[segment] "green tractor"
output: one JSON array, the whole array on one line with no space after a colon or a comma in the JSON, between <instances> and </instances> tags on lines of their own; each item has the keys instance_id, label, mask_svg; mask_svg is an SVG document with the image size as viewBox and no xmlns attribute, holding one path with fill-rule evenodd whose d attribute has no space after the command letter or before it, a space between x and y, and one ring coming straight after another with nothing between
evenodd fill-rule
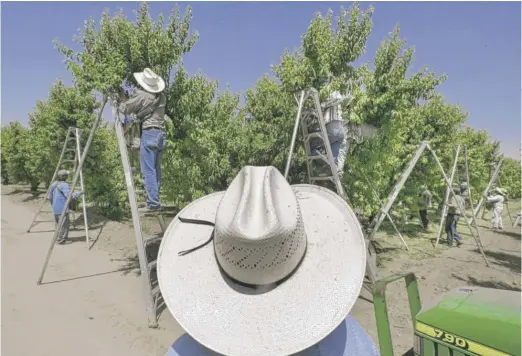
<instances>
[{"instance_id":1,"label":"green tractor","mask_svg":"<svg viewBox=\"0 0 522 356\"><path fill-rule=\"evenodd\" d=\"M405 279L414 331L414 348L405 355L426 356L521 356L521 292L477 287L461 287L445 294L425 305L421 306L416 277L412 272L402 275L387 277L376 282L373 289L374 303L381 356L393 356L392 338L390 330L385 293L387 285L398 280Z\"/></svg>"}]
</instances>

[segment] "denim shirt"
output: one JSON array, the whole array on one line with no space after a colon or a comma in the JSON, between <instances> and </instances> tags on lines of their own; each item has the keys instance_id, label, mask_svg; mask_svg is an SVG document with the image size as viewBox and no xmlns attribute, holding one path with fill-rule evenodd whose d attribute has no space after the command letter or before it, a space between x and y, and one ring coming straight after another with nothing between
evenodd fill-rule
<instances>
[{"instance_id":1,"label":"denim shirt","mask_svg":"<svg viewBox=\"0 0 522 356\"><path fill-rule=\"evenodd\" d=\"M53 211L53 214L57 215L61 215L64 209L67 198L70 191L70 187L69 184L63 181L56 181L52 183L48 199L50 200ZM72 198L72 199L76 199L80 196L80 192L74 192ZM70 212L70 209L67 209L67 213Z\"/></svg>"},{"instance_id":2,"label":"denim shirt","mask_svg":"<svg viewBox=\"0 0 522 356\"><path fill-rule=\"evenodd\" d=\"M291 355L294 356L380 356L379 351L367 333L354 318L347 316L347 318L328 336L317 344L301 352ZM225 356L214 352L205 347L200 344L187 334L183 334L180 338L178 338L168 351L166 356Z\"/></svg>"}]
</instances>

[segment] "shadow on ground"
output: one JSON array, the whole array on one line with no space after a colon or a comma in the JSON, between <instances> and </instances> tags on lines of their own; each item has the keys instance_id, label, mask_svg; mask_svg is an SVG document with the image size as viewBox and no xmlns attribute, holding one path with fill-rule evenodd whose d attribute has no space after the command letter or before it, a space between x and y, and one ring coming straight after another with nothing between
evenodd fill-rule
<instances>
[{"instance_id":1,"label":"shadow on ground","mask_svg":"<svg viewBox=\"0 0 522 356\"><path fill-rule=\"evenodd\" d=\"M480 287L498 289L516 291L521 291L521 289L516 286L511 285L501 281L479 280L471 276L468 276L467 279L455 274L452 274L452 277L456 279L467 283L468 285Z\"/></svg>"},{"instance_id":2,"label":"shadow on ground","mask_svg":"<svg viewBox=\"0 0 522 356\"><path fill-rule=\"evenodd\" d=\"M521 233L514 232L503 230L495 230L495 233L507 236L520 241L522 237Z\"/></svg>"},{"instance_id":3,"label":"shadow on ground","mask_svg":"<svg viewBox=\"0 0 522 356\"><path fill-rule=\"evenodd\" d=\"M497 265L507 268L511 271L520 274L521 272L521 259L520 255L511 254L503 252L497 251L484 250L484 252L489 261ZM476 253L480 253L481 252L477 249L472 250Z\"/></svg>"}]
</instances>

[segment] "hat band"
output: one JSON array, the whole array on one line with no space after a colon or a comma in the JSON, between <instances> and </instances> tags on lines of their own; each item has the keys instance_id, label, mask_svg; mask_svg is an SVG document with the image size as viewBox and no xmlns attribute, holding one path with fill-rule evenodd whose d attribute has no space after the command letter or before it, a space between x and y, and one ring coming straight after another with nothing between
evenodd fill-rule
<instances>
[{"instance_id":1,"label":"hat band","mask_svg":"<svg viewBox=\"0 0 522 356\"><path fill-rule=\"evenodd\" d=\"M282 278L272 283L269 285L278 285L282 283L291 277L297 270L303 261L307 251L307 244L305 244L305 249L299 261L292 271ZM256 288L264 285L254 284L250 284L242 282L234 278L227 273L222 267L219 262L219 260L216 255L215 257L218 265L223 274L225 275L236 284L249 288ZM178 252L178 256L183 256L195 251L204 247L214 240L215 229L213 229L209 239L203 243L197 246L190 249ZM208 221L204 220L183 218L178 216L178 218L181 222L195 224L211 226L215 227L215 223ZM215 249L214 252L215 255Z\"/></svg>"}]
</instances>

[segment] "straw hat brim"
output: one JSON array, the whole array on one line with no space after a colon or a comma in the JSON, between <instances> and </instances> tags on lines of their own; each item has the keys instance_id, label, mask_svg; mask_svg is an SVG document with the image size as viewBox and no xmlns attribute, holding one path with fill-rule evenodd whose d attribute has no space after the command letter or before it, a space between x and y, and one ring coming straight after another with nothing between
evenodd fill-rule
<instances>
[{"instance_id":1,"label":"straw hat brim","mask_svg":"<svg viewBox=\"0 0 522 356\"><path fill-rule=\"evenodd\" d=\"M133 73L134 77L141 87L145 90L151 93L157 93L162 92L165 88L165 84L164 80L160 77L158 77L158 83L156 86L152 86L146 83L143 79L143 72L136 72L138 73Z\"/></svg>"},{"instance_id":2,"label":"straw hat brim","mask_svg":"<svg viewBox=\"0 0 522 356\"><path fill-rule=\"evenodd\" d=\"M218 353L230 356L278 356L288 355L304 350L320 341L332 332L345 318L358 298L365 275L366 255L363 233L354 213L345 201L326 188L306 184L292 186L298 199L303 217L307 239L307 251L300 266L291 277L273 289L260 294L254 294L246 288L233 283L223 277L215 258L213 243L184 256L178 256L178 252L192 248L208 240L213 229L209 226L182 223L176 216L165 233L159 251L157 268L160 289L167 307L181 327L201 344ZM178 215L184 218L214 221L216 212L224 192L209 194L193 202L183 209Z\"/></svg>"}]
</instances>

